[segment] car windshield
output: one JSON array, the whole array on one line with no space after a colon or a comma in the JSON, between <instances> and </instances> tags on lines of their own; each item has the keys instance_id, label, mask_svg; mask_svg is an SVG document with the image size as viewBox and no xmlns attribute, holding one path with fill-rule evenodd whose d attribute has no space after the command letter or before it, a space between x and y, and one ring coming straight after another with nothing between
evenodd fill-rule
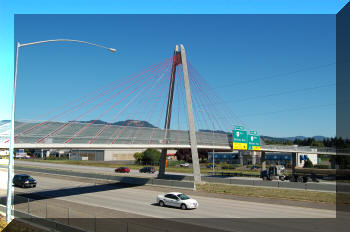
<instances>
[{"instance_id":1,"label":"car windshield","mask_svg":"<svg viewBox=\"0 0 350 232\"><path fill-rule=\"evenodd\" d=\"M32 180L30 181L35 180L31 177L25 177L25 180Z\"/></svg>"},{"instance_id":2,"label":"car windshield","mask_svg":"<svg viewBox=\"0 0 350 232\"><path fill-rule=\"evenodd\" d=\"M186 200L191 198L189 197L188 196L183 194L178 194L180 195L176 195L182 200Z\"/></svg>"}]
</instances>

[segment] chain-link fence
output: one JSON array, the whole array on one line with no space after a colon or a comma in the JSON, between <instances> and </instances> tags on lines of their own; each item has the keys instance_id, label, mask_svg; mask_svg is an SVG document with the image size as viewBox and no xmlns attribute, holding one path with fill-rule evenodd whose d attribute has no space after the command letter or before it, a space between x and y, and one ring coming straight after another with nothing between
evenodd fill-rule
<instances>
[{"instance_id":1,"label":"chain-link fence","mask_svg":"<svg viewBox=\"0 0 350 232\"><path fill-rule=\"evenodd\" d=\"M14 213L17 218L20 218L33 221L48 227L64 231L78 231L101 232L109 231L132 232L145 232L156 231L165 232L169 230L153 227L146 223L140 223L137 219L129 218L104 218L105 215L99 215L92 211L77 210L72 207L67 207L53 200L45 199L34 199L16 195L15 194L13 199L14 209ZM5 198L1 198L0 203L2 209L6 209L5 202Z\"/></svg>"}]
</instances>

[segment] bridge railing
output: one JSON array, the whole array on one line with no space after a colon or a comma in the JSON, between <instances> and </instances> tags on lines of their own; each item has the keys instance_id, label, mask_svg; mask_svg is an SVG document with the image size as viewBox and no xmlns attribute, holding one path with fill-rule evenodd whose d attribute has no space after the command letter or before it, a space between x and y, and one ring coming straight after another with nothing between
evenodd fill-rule
<instances>
[{"instance_id":1,"label":"bridge railing","mask_svg":"<svg viewBox=\"0 0 350 232\"><path fill-rule=\"evenodd\" d=\"M65 123L59 122L49 122L44 125L28 131L29 128L39 124L38 122L34 123L30 123L16 122L15 129L16 138L15 139L15 143L20 144L34 144L38 142L45 144L64 144L69 139L69 144L154 144L188 145L190 144L188 131L182 130L168 130L167 137L165 139L165 130L158 128L137 127L129 126L111 125L107 127L103 124L96 124L92 125L82 132L77 135L76 133L88 125L87 123L73 122L60 130ZM197 142L199 145L230 146L227 135L226 134L197 131ZM97 135L101 129L105 131L101 134L97 136ZM55 132L51 134L51 136L49 132Z\"/></svg>"},{"instance_id":2,"label":"bridge railing","mask_svg":"<svg viewBox=\"0 0 350 232\"><path fill-rule=\"evenodd\" d=\"M261 148L262 150L275 151L282 151L280 152L286 151L290 151L310 153L335 153L341 151L331 147L320 147L304 146L286 145L262 145Z\"/></svg>"}]
</instances>

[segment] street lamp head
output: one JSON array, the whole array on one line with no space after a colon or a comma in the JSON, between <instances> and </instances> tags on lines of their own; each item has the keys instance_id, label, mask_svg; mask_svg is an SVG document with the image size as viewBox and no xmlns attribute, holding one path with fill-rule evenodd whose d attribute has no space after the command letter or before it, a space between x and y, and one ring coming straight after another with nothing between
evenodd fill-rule
<instances>
[{"instance_id":1,"label":"street lamp head","mask_svg":"<svg viewBox=\"0 0 350 232\"><path fill-rule=\"evenodd\" d=\"M108 48L108 50L112 52L116 52L116 49L112 48Z\"/></svg>"}]
</instances>

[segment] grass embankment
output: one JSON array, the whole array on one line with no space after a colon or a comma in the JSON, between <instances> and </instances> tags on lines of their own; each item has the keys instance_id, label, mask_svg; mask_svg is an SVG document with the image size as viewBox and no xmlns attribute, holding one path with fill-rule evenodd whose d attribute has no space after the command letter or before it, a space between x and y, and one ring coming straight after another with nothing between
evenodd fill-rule
<instances>
[{"instance_id":1,"label":"grass embankment","mask_svg":"<svg viewBox=\"0 0 350 232\"><path fill-rule=\"evenodd\" d=\"M129 164L119 164L112 162L94 161L90 161L68 160L47 160L31 159L29 160L20 160L23 161L39 162L54 163L60 164L77 165L91 166L98 167L103 167L116 168L125 166L130 168L131 169L140 169L147 165ZM220 170L216 169L216 171L221 172L226 172L243 174L248 175L254 175L258 176L260 171L256 170ZM186 167L182 167L168 166L166 169L167 172L189 173L193 172L192 168ZM201 173L203 174L207 174L207 173L212 171L212 169L210 168L206 168L206 166L201 166ZM154 166L156 170L158 170L158 166Z\"/></svg>"},{"instance_id":2,"label":"grass embankment","mask_svg":"<svg viewBox=\"0 0 350 232\"><path fill-rule=\"evenodd\" d=\"M205 192L232 195L241 196L256 197L265 198L280 199L284 199L302 201L316 202L323 203L336 204L336 193L322 192L310 191L300 190L278 189L272 188L274 189L268 188L259 187L241 186L227 185L221 184L207 183L205 184L201 184L197 186L197 190ZM348 205L350 202L347 202Z\"/></svg>"},{"instance_id":3,"label":"grass embankment","mask_svg":"<svg viewBox=\"0 0 350 232\"><path fill-rule=\"evenodd\" d=\"M1 231L7 226L6 219L6 218L0 215L0 231Z\"/></svg>"}]
</instances>

